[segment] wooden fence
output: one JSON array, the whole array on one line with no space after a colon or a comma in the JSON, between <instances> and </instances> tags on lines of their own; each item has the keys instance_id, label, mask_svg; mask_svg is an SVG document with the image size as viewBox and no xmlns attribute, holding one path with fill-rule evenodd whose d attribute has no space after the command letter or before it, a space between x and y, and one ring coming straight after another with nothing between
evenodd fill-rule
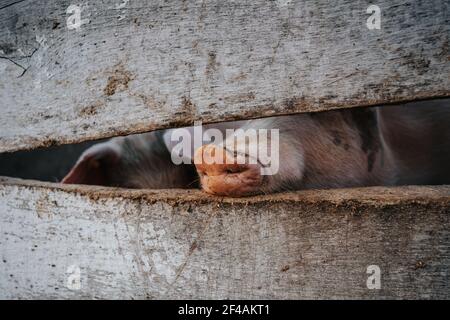
<instances>
[{"instance_id":1,"label":"wooden fence","mask_svg":"<svg viewBox=\"0 0 450 320\"><path fill-rule=\"evenodd\" d=\"M11 152L192 124L196 120L210 122L384 104L450 96L449 16L450 10L448 1L376 1L381 17L380 29L368 28L368 19L376 13L366 11L373 1L305 1L297 0L213 1L142 1L106 0L93 2L0 0L0 152ZM3 177L0 182L0 298L414 298L450 298L450 187L438 186L305 191L239 199L213 197L196 190L132 190L79 186L69 186ZM379 270L381 282L379 290L368 283Z\"/></svg>"}]
</instances>

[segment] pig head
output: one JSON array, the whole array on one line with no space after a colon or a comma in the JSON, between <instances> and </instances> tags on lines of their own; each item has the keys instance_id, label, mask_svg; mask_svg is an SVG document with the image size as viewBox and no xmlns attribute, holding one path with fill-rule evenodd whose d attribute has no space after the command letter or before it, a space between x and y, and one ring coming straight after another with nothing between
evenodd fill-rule
<instances>
[{"instance_id":1,"label":"pig head","mask_svg":"<svg viewBox=\"0 0 450 320\"><path fill-rule=\"evenodd\" d=\"M450 183L449 162L450 132L449 128L450 112L447 99L402 105L366 108L356 108L314 113L283 116L252 120L223 123L204 126L205 129L216 129L226 136L226 141L208 143L194 149L183 164L174 164L171 154L178 143L170 138L180 129L193 133L193 127L160 131L112 139L94 146L85 151L68 175L64 178L63 183L91 184L137 188L187 188L200 186L208 193L226 196L240 196L300 189L356 187L379 185L426 184ZM277 157L272 156L268 162L245 151L254 148L272 149L274 140L258 141L259 146L252 146L245 134L250 130L277 130ZM227 129L242 129L234 133L226 135ZM230 150L228 140L240 151ZM238 158L252 161L237 161Z\"/></svg>"}]
</instances>

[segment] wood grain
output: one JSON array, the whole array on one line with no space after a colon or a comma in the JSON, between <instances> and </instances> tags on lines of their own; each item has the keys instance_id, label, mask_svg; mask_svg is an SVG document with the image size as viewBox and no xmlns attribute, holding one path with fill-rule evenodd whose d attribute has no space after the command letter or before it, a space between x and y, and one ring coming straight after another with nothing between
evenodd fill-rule
<instances>
[{"instance_id":1,"label":"wood grain","mask_svg":"<svg viewBox=\"0 0 450 320\"><path fill-rule=\"evenodd\" d=\"M0 7L0 151L12 151L140 132L167 127L190 125L196 120L210 122L349 107L401 102L428 98L449 96L450 72L448 44L450 3L444 0L421 1L387 0L377 1L382 13L381 30L369 30L366 26L368 1L303 1L297 0L215 1L118 1L107 0L91 2L81 7L81 17L84 23L78 30L68 30L67 24L69 0L6 1Z\"/></svg>"},{"instance_id":2,"label":"wood grain","mask_svg":"<svg viewBox=\"0 0 450 320\"><path fill-rule=\"evenodd\" d=\"M165 299L180 298L236 299L359 298L367 299L384 298L450 298L449 270L450 266L450 186L433 187L371 188L332 190L316 190L240 199L218 198L206 195L197 190L183 191L127 190L34 182L8 178L0 178L0 298L80 298L85 299L102 298ZM368 265L378 265L381 270L381 290L367 289ZM67 288L69 266L78 266L81 272L81 290Z\"/></svg>"}]
</instances>

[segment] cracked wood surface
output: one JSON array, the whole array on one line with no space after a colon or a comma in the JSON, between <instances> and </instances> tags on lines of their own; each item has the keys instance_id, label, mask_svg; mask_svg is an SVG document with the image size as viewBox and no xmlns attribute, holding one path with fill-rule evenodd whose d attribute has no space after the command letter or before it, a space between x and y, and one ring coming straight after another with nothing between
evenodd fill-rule
<instances>
[{"instance_id":1,"label":"cracked wood surface","mask_svg":"<svg viewBox=\"0 0 450 320\"><path fill-rule=\"evenodd\" d=\"M450 217L449 212L450 186L389 188L379 187L353 189L305 191L238 199L213 197L196 190L131 190L46 183L0 177L0 298L129 298L142 299L165 298L276 298L450 298L449 268L450 264ZM368 265L378 265L381 270L381 290L369 290L366 286ZM67 288L70 265L81 269L81 290Z\"/></svg>"},{"instance_id":2,"label":"cracked wood surface","mask_svg":"<svg viewBox=\"0 0 450 320\"><path fill-rule=\"evenodd\" d=\"M366 26L368 1L271 1L267 0L245 1L118 1L107 0L91 2L81 7L82 26L77 30L69 30L66 25L67 9L72 2L67 0L19 1L0 1L0 151L12 151L146 131L164 127L190 125L195 120L210 122L348 107L389 103L448 96L450 70L448 44L450 3L444 0L422 1L378 0L382 12L381 30L368 30Z\"/></svg>"}]
</instances>

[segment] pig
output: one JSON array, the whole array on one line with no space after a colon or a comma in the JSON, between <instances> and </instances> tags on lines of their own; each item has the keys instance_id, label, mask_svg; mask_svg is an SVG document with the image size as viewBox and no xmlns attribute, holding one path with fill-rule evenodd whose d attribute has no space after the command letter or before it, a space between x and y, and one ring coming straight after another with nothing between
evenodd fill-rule
<instances>
[{"instance_id":1,"label":"pig","mask_svg":"<svg viewBox=\"0 0 450 320\"><path fill-rule=\"evenodd\" d=\"M447 99L377 107L341 109L331 111L280 116L252 120L221 123L204 126L205 130L214 129L226 135L228 129L243 129L239 133L229 134L224 141L203 144L192 149L192 154L185 156L185 163L175 164L173 160L173 152L178 144L172 138L180 129L192 133L193 127L166 130L115 138L92 147L85 151L68 175L63 179L62 183L92 184L136 188L191 188L200 187L206 192L215 195L237 197L294 190L376 186L389 186L411 184L444 184L450 182L450 110ZM277 129L279 136L277 143L279 159L274 158L268 163L246 153L252 146L246 136L241 134L249 129ZM269 138L263 147L270 149L274 144ZM255 161L237 162L238 157L248 160L253 157ZM230 150L229 140L238 151ZM219 154L222 161L214 161Z\"/></svg>"},{"instance_id":2,"label":"pig","mask_svg":"<svg viewBox=\"0 0 450 320\"><path fill-rule=\"evenodd\" d=\"M69 184L81 184L131 188L149 188L153 189L176 188L193 188L198 187L198 178L194 165L175 165L171 160L170 153L163 140L163 130L145 133L113 138L108 141L97 144L84 151L70 172L63 178L62 183Z\"/></svg>"}]
</instances>

